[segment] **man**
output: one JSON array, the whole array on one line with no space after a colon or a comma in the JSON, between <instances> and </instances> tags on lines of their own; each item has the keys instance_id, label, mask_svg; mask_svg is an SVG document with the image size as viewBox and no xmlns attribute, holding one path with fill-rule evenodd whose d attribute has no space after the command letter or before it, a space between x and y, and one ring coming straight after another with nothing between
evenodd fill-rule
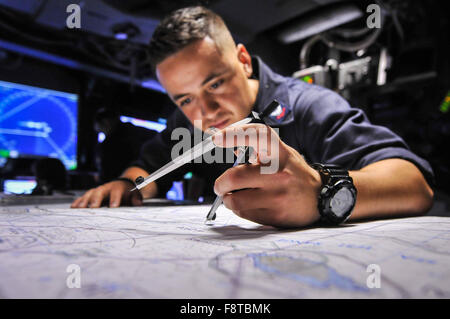
<instances>
[{"instance_id":1,"label":"man","mask_svg":"<svg viewBox=\"0 0 450 319\"><path fill-rule=\"evenodd\" d=\"M262 124L249 124L225 128L230 124L247 117L252 110L260 112L275 98L281 103L282 111L278 116L271 116L266 123L279 128L278 151L268 155L278 162L278 170L272 174L261 174L262 163L257 158L268 154L248 138L242 143L254 147L257 155L252 164L239 165L225 170L214 182L214 193L223 196L224 205L240 216L258 223L283 227L299 227L309 225L325 217L322 203L327 181L324 173L335 174L341 184L352 184L332 200L335 209L344 207L345 218L336 223L344 221L355 204L349 220L424 214L432 205L433 193L425 177L430 181L433 173L428 163L409 151L403 140L386 128L370 124L362 110L352 108L337 94L327 89L275 74L258 58L252 58L243 44L236 45L221 18L203 7L191 7L175 11L163 20L154 33L150 47L158 79L178 108L168 125L168 129L143 147L141 159L123 173L122 178L89 191L73 203L71 207L99 207L105 198L113 208L124 202L139 205L143 198L153 197L167 189L168 178L153 182L139 192L130 192L134 185L125 179L135 180L137 176L145 176L170 160L170 130L185 124L186 118L204 131L211 126L221 129L221 138L215 138L216 145L230 147L240 144L226 138L250 128L262 129ZM313 168L308 163L336 164L344 169ZM256 139L273 138L272 130L266 130L267 134L260 133ZM351 201L354 194L353 184L357 191L356 204ZM203 164L205 171L212 165Z\"/></svg>"}]
</instances>

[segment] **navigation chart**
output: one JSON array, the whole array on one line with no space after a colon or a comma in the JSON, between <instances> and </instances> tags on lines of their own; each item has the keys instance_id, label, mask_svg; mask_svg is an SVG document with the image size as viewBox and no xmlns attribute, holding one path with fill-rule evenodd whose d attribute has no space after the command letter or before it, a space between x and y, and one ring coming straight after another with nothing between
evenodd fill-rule
<instances>
[{"instance_id":1,"label":"navigation chart","mask_svg":"<svg viewBox=\"0 0 450 319\"><path fill-rule=\"evenodd\" d=\"M421 217L383 220L332 227L282 230L260 225L241 219L222 206L218 209L215 226L204 225L204 219L211 206L133 207L85 209L70 209L67 204L0 207L0 298L269 298L450 298L450 219L445 217ZM68 268L71 264L80 268L80 288L69 289L67 285ZM381 272L379 289L367 285L369 265L378 265Z\"/></svg>"}]
</instances>

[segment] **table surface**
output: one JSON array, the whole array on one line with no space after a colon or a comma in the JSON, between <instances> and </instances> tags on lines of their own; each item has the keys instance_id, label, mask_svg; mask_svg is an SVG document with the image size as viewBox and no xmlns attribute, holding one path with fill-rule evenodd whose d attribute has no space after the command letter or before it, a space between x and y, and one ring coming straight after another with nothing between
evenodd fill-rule
<instances>
[{"instance_id":1,"label":"table surface","mask_svg":"<svg viewBox=\"0 0 450 319\"><path fill-rule=\"evenodd\" d=\"M210 205L185 206L100 208L96 209L72 209L66 204L0 206L0 298L450 298L450 217L430 216L352 223L337 227L325 227L290 230L280 230L243 220L224 207L219 208L215 224L209 227L203 223Z\"/></svg>"}]
</instances>

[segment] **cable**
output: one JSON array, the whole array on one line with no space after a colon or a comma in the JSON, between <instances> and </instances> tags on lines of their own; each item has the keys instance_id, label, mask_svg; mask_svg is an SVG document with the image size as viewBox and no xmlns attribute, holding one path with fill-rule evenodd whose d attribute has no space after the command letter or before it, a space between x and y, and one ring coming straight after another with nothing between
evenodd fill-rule
<instances>
[{"instance_id":1,"label":"cable","mask_svg":"<svg viewBox=\"0 0 450 319\"><path fill-rule=\"evenodd\" d=\"M332 33L334 33L330 31L321 34L321 40L328 46L342 51L349 52L353 52L365 49L374 43L380 34L383 29L384 25L384 15L380 11L380 28L374 28L373 32L364 39L356 42L349 42L341 41L333 37ZM365 28L363 29L353 30L343 29L340 30L338 29L333 32L341 35L345 38L357 37L365 34L368 32L369 28ZM380 2L376 1L375 2L380 6Z\"/></svg>"},{"instance_id":2,"label":"cable","mask_svg":"<svg viewBox=\"0 0 450 319\"><path fill-rule=\"evenodd\" d=\"M380 34L382 29L383 28L375 28L373 32L365 39L354 43L350 43L337 40L332 38L330 34L324 33L320 35L320 40L330 47L335 48L342 51L349 52L353 52L365 49L374 43Z\"/></svg>"},{"instance_id":3,"label":"cable","mask_svg":"<svg viewBox=\"0 0 450 319\"><path fill-rule=\"evenodd\" d=\"M376 41L384 27L384 14L380 14L380 28L376 28L368 35L364 39L354 42L340 40L335 36L339 36L345 39L357 38L365 35L372 30L366 27L357 29L353 29L342 27L335 28L322 33L317 34L306 41L301 50L299 55L300 69L305 69L308 65L308 61L311 49L319 40L329 47L337 49L341 51L353 53L360 50L364 50L376 42ZM375 1L379 5L380 7L379 1Z\"/></svg>"},{"instance_id":4,"label":"cable","mask_svg":"<svg viewBox=\"0 0 450 319\"><path fill-rule=\"evenodd\" d=\"M371 31L370 30L370 29L366 27L361 29L356 29L340 28L336 28L329 31L332 34L336 34L344 38L348 38L346 39L352 38L359 37L364 35Z\"/></svg>"},{"instance_id":5,"label":"cable","mask_svg":"<svg viewBox=\"0 0 450 319\"><path fill-rule=\"evenodd\" d=\"M308 65L308 60L311 49L315 43L322 39L321 38L320 34L310 38L308 41L306 41L301 50L300 53L299 59L300 63L300 69L305 69Z\"/></svg>"}]
</instances>

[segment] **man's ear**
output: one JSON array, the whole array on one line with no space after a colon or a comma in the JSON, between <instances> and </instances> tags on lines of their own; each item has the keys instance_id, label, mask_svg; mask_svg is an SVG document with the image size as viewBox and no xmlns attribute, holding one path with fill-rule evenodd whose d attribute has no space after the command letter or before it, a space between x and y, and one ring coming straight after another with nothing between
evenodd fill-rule
<instances>
[{"instance_id":1,"label":"man's ear","mask_svg":"<svg viewBox=\"0 0 450 319\"><path fill-rule=\"evenodd\" d=\"M237 50L237 57L242 66L245 73L248 79L253 73L253 71L251 57L247 50L243 44L239 44L236 46Z\"/></svg>"}]
</instances>

